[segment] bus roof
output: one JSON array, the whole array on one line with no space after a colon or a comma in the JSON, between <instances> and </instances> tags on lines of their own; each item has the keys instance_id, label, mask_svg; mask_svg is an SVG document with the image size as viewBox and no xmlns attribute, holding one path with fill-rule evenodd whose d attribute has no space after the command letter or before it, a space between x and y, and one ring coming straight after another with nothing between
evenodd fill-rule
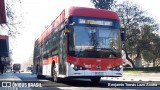
<instances>
[{"instance_id":1,"label":"bus roof","mask_svg":"<svg viewBox=\"0 0 160 90\"><path fill-rule=\"evenodd\" d=\"M7 40L8 38L8 36L6 35L0 35L0 39L4 39Z\"/></svg>"},{"instance_id":2,"label":"bus roof","mask_svg":"<svg viewBox=\"0 0 160 90\"><path fill-rule=\"evenodd\" d=\"M119 20L119 18L117 14L115 12L107 10L99 9L92 8L78 7L70 7L70 8L63 10L61 13L51 24L41 35L35 42L35 46L36 46L41 42L43 41L41 40L44 40L46 36L47 36L51 33L54 28L55 28L67 18L70 16L87 16L91 17L104 18L108 18L112 19Z\"/></svg>"},{"instance_id":3,"label":"bus roof","mask_svg":"<svg viewBox=\"0 0 160 90\"><path fill-rule=\"evenodd\" d=\"M66 17L71 16L87 16L91 17L106 18L115 19L119 19L117 14L115 12L107 10L101 9L90 8L80 7L71 7L65 10L67 11L64 13L66 13Z\"/></svg>"}]
</instances>

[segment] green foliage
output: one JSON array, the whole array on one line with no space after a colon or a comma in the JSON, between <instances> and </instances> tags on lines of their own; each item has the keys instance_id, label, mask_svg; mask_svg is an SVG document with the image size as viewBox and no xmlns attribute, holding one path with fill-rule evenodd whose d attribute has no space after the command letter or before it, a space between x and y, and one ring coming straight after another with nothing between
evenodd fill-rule
<instances>
[{"instance_id":1,"label":"green foliage","mask_svg":"<svg viewBox=\"0 0 160 90\"><path fill-rule=\"evenodd\" d=\"M95 6L96 8L105 9L111 9L115 11L116 11L120 18L121 24L121 26L125 28L126 29L127 39L127 40L124 45L124 49L128 58L127 58L132 64L134 66L133 60L132 60L128 57L132 56L136 56L138 58L143 58L140 56L144 56L143 57L146 61L151 62L151 61L156 62L156 60L160 60L158 58L160 57L159 53L160 51L159 47L160 43L160 39L159 37L155 32L159 30L159 26L152 17L148 16L147 15L145 11L141 10L139 6L135 4L131 3L130 3L127 1L121 2L123 3L117 4L113 1L115 0L91 0L91 1ZM116 7L110 7L114 5ZM104 4L106 5L103 5Z\"/></svg>"},{"instance_id":2,"label":"green foliage","mask_svg":"<svg viewBox=\"0 0 160 90\"><path fill-rule=\"evenodd\" d=\"M91 0L91 1L94 5L96 8L103 9L108 9L108 10L112 8L112 6L116 3L114 1L116 0Z\"/></svg>"},{"instance_id":3,"label":"green foliage","mask_svg":"<svg viewBox=\"0 0 160 90\"><path fill-rule=\"evenodd\" d=\"M17 25L20 25L21 23L22 22L17 19L21 17L21 14L20 16L16 14L15 10L14 11L14 7L15 7L14 4L17 3L20 5L21 1L22 0L5 0L6 4L5 3L6 7L6 11L7 23L5 24L1 24L0 27L0 34L5 33L9 35L11 37L15 37L18 33L19 35L19 31L17 29ZM16 5L16 7L19 7L17 5ZM18 8L15 8L16 9Z\"/></svg>"},{"instance_id":4,"label":"green foliage","mask_svg":"<svg viewBox=\"0 0 160 90\"><path fill-rule=\"evenodd\" d=\"M154 56L152 52L148 50L144 50L142 53L142 54L144 58L144 60L149 61L147 62L151 63L153 58L154 58Z\"/></svg>"},{"instance_id":5,"label":"green foliage","mask_svg":"<svg viewBox=\"0 0 160 90\"><path fill-rule=\"evenodd\" d=\"M160 67L144 67L142 68L124 68L124 72L129 73L159 73L160 71Z\"/></svg>"},{"instance_id":6,"label":"green foliage","mask_svg":"<svg viewBox=\"0 0 160 90\"><path fill-rule=\"evenodd\" d=\"M141 55L142 53L143 58L147 61L151 61L151 58L157 58L151 51L155 49L151 48L153 47L153 41L156 36L154 32L158 30L159 29L158 25L154 20L154 19L146 15L146 13L142 10L135 4L130 3L126 1L122 3L118 5L117 5L116 9L115 9L120 17L121 23L122 21L121 26L125 27L127 34L127 40L125 44L126 47L125 47L130 54L132 56L136 56L138 58L142 58ZM159 47L155 45L154 45L154 47ZM148 56L149 54L149 58ZM153 59L155 60L157 59Z\"/></svg>"},{"instance_id":7,"label":"green foliage","mask_svg":"<svg viewBox=\"0 0 160 90\"><path fill-rule=\"evenodd\" d=\"M160 37L156 34L151 31L156 30L153 28L156 26L152 26L154 27L148 25L143 25L145 26L141 28L144 29L144 33L142 34L142 38L141 42L138 43L141 43L141 48L143 48L142 53L142 55L145 61L149 62L153 62L153 65L156 66L156 62L159 62L160 60L159 61L160 55L159 51L160 53L160 46L159 48L160 42Z\"/></svg>"}]
</instances>

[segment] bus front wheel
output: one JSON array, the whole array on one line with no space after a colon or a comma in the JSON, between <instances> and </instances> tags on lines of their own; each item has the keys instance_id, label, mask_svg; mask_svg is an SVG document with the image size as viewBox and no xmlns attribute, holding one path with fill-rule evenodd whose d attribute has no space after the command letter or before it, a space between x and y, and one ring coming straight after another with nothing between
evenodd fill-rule
<instances>
[{"instance_id":1,"label":"bus front wheel","mask_svg":"<svg viewBox=\"0 0 160 90\"><path fill-rule=\"evenodd\" d=\"M46 77L43 75L37 75L37 79L44 79Z\"/></svg>"}]
</instances>

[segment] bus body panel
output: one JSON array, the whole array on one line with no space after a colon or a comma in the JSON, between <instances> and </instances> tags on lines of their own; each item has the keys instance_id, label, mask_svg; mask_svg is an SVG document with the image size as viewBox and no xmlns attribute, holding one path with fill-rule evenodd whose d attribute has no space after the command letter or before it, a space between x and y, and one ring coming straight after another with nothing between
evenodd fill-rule
<instances>
[{"instance_id":1,"label":"bus body panel","mask_svg":"<svg viewBox=\"0 0 160 90\"><path fill-rule=\"evenodd\" d=\"M42 66L43 68L42 73L43 75L47 75L51 76L52 72L52 64L54 61L57 68L57 72L58 70L58 64L59 60L57 59L59 59L57 55L56 56L50 57L47 59L43 59L43 63Z\"/></svg>"},{"instance_id":2,"label":"bus body panel","mask_svg":"<svg viewBox=\"0 0 160 90\"><path fill-rule=\"evenodd\" d=\"M123 72L122 63L122 59L120 58L115 59L113 58L78 58L69 56L67 57L68 65L68 76L97 76L97 75L105 77L103 76L122 76L122 70ZM76 70L77 69L73 69L76 65L76 68L80 68Z\"/></svg>"},{"instance_id":3,"label":"bus body panel","mask_svg":"<svg viewBox=\"0 0 160 90\"><path fill-rule=\"evenodd\" d=\"M68 72L67 77L89 77L93 76L108 77L121 77L123 74L122 75L123 69L119 70L121 71L118 71L114 70L116 71L110 70L77 70L79 71L74 70L72 66L71 67L70 63L68 63Z\"/></svg>"},{"instance_id":4,"label":"bus body panel","mask_svg":"<svg viewBox=\"0 0 160 90\"><path fill-rule=\"evenodd\" d=\"M108 70L116 67L122 65L122 59L120 58L80 58L68 56L67 59L68 62L75 65L80 65L78 66L83 67L87 69L88 70L94 71L95 70Z\"/></svg>"}]
</instances>

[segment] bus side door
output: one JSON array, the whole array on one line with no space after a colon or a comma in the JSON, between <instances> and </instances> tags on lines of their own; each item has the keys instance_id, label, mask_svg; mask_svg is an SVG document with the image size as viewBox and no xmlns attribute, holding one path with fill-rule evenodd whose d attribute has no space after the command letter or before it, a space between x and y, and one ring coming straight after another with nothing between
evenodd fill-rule
<instances>
[{"instance_id":1,"label":"bus side door","mask_svg":"<svg viewBox=\"0 0 160 90\"><path fill-rule=\"evenodd\" d=\"M59 48L59 74L66 75L66 35L64 31L65 30L61 30L59 33L60 39L59 37L60 40L60 42L59 45L60 43Z\"/></svg>"}]
</instances>

